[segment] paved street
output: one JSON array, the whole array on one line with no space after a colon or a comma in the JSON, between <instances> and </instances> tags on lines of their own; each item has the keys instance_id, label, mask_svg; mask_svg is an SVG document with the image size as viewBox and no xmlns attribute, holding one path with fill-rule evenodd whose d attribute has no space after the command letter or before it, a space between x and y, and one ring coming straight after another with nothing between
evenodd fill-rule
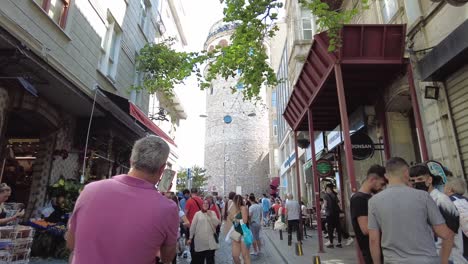
<instances>
[{"instance_id":1,"label":"paved street","mask_svg":"<svg viewBox=\"0 0 468 264\"><path fill-rule=\"evenodd\" d=\"M355 242L350 246L332 249L326 249L324 253L317 253L318 246L316 232L312 230L307 230L309 237L303 241L303 256L296 256L294 245L295 239L293 235L293 246L287 246L287 234L284 232L284 240L280 240L278 231L275 231L269 228L262 228L262 241L264 246L261 253L258 257L252 256L252 263L257 264L307 264L312 263L314 256L319 256L322 264L350 264L357 263L355 255ZM216 264L232 264L231 250L231 246L224 241L224 237L220 237L221 248L216 253ZM29 263L34 264L66 264L67 262L63 260L50 260L34 259ZM180 258L177 263L184 264L188 264L187 260Z\"/></svg>"}]
</instances>

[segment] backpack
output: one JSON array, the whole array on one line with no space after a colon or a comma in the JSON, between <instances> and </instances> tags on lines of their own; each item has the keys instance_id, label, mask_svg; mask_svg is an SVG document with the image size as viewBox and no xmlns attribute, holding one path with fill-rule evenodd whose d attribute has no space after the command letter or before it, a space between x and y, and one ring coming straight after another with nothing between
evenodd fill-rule
<instances>
[{"instance_id":1,"label":"backpack","mask_svg":"<svg viewBox=\"0 0 468 264\"><path fill-rule=\"evenodd\" d=\"M459 198L455 196L451 196L452 199L454 199L453 202L455 205L459 213L460 225L460 227L465 235L466 236L468 236L468 200L465 198Z\"/></svg>"}]
</instances>

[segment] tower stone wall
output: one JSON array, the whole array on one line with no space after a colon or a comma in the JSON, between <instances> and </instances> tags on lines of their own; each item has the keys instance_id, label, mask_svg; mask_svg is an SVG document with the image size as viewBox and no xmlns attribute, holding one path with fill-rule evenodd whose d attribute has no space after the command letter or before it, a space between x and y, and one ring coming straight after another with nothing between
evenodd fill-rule
<instances>
[{"instance_id":1,"label":"tower stone wall","mask_svg":"<svg viewBox=\"0 0 468 264\"><path fill-rule=\"evenodd\" d=\"M263 100L256 103L244 100L240 89L233 93L230 87L236 87L237 79L233 78L226 80L222 78L218 78L212 82L212 89L207 89L206 104L207 119L206 123L205 160L206 175L210 177L208 181L208 190L227 195L231 191L239 191L243 194L255 193L257 196L268 191L269 185L268 177L269 169L268 145L269 141L268 118L268 113ZM222 40L229 40L229 32L220 31L216 34L212 34L205 46L217 45ZM232 119L231 123L226 123L224 118L229 115ZM265 98L264 90L263 88L261 96Z\"/></svg>"}]
</instances>

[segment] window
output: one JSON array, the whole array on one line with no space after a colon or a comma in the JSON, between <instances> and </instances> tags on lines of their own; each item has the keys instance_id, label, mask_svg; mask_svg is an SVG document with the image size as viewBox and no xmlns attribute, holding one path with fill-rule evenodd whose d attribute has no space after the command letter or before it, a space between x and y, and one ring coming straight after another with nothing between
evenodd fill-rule
<instances>
[{"instance_id":1,"label":"window","mask_svg":"<svg viewBox=\"0 0 468 264\"><path fill-rule=\"evenodd\" d=\"M145 35L148 35L147 28L147 26L150 15L151 6L149 1L145 0L140 0L140 20L139 25L142 31Z\"/></svg>"},{"instance_id":2,"label":"window","mask_svg":"<svg viewBox=\"0 0 468 264\"><path fill-rule=\"evenodd\" d=\"M276 90L272 90L272 96L271 94L272 100L272 107L276 107L277 103L277 99Z\"/></svg>"},{"instance_id":3,"label":"window","mask_svg":"<svg viewBox=\"0 0 468 264\"><path fill-rule=\"evenodd\" d=\"M278 126L277 123L278 123L276 119L274 120L273 121L273 135L276 137L278 135L278 131L277 126Z\"/></svg>"},{"instance_id":4,"label":"window","mask_svg":"<svg viewBox=\"0 0 468 264\"><path fill-rule=\"evenodd\" d=\"M119 53L120 49L120 45L122 32L118 25L110 14L108 17L108 25L106 35L103 42L101 47L102 55L100 65L100 71L113 81L115 77Z\"/></svg>"},{"instance_id":5,"label":"window","mask_svg":"<svg viewBox=\"0 0 468 264\"><path fill-rule=\"evenodd\" d=\"M311 11L305 7L301 7L301 17L302 35L302 39L308 40L312 40L314 33L315 35L314 23Z\"/></svg>"},{"instance_id":6,"label":"window","mask_svg":"<svg viewBox=\"0 0 468 264\"><path fill-rule=\"evenodd\" d=\"M41 7L53 21L63 29L66 25L67 18L68 12L70 5L70 0L34 0L37 4L41 6Z\"/></svg>"},{"instance_id":7,"label":"window","mask_svg":"<svg viewBox=\"0 0 468 264\"><path fill-rule=\"evenodd\" d=\"M217 46L223 47L227 47L228 45L228 44L227 40L223 39L219 41Z\"/></svg>"},{"instance_id":8,"label":"window","mask_svg":"<svg viewBox=\"0 0 468 264\"><path fill-rule=\"evenodd\" d=\"M398 10L398 5L397 0L380 0L380 3L383 20L384 23L387 23L391 21L397 12Z\"/></svg>"}]
</instances>

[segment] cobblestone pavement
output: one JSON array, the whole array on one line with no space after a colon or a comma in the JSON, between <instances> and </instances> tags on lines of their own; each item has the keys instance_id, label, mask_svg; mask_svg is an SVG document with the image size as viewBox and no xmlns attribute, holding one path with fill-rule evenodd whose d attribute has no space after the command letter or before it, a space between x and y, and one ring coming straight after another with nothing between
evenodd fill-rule
<instances>
[{"instance_id":1,"label":"cobblestone pavement","mask_svg":"<svg viewBox=\"0 0 468 264\"><path fill-rule=\"evenodd\" d=\"M264 246L262 252L259 256L251 256L252 264L284 264L280 256L277 251L273 246L268 238L266 238L265 234L262 234L262 242ZM232 264L231 250L231 246L224 241L224 238L221 234L220 241L220 249L216 251L216 264ZM30 264L65 264L68 262L63 260L45 259L39 259L35 258L30 261ZM182 264L189 264L188 260L181 258L179 258L177 263Z\"/></svg>"}]
</instances>

